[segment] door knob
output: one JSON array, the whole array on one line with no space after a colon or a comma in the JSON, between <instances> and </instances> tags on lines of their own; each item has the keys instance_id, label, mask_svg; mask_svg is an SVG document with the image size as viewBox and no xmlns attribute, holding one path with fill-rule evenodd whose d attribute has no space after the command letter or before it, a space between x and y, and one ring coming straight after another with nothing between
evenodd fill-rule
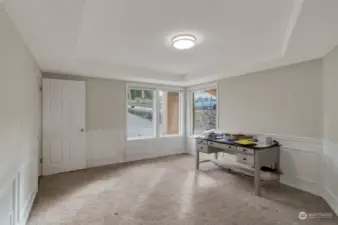
<instances>
[{"instance_id":1,"label":"door knob","mask_svg":"<svg viewBox=\"0 0 338 225\"><path fill-rule=\"evenodd\" d=\"M84 129L83 128L79 131L84 132Z\"/></svg>"}]
</instances>

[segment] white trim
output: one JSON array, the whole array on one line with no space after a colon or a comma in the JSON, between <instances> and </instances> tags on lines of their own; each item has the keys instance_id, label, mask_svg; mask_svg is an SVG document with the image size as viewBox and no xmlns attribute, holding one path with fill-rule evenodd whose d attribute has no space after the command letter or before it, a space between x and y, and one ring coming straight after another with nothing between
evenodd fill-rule
<instances>
[{"instance_id":1,"label":"white trim","mask_svg":"<svg viewBox=\"0 0 338 225\"><path fill-rule=\"evenodd\" d=\"M187 112L186 114L189 119L189 124L186 129L187 129L187 136L192 136L193 134L193 91L191 90L187 90Z\"/></svg>"},{"instance_id":2,"label":"white trim","mask_svg":"<svg viewBox=\"0 0 338 225\"><path fill-rule=\"evenodd\" d=\"M219 92L219 82L217 82L216 85L216 129L220 128L219 127L219 117L220 119L219 114L220 114L219 111L220 113L219 107L220 109L219 104L220 106L219 101L219 95L220 97Z\"/></svg>"},{"instance_id":3,"label":"white trim","mask_svg":"<svg viewBox=\"0 0 338 225\"><path fill-rule=\"evenodd\" d=\"M155 88L153 92L153 114L152 118L153 130L153 136L158 139L160 130L159 121L159 108L160 110L159 103L159 90Z\"/></svg>"},{"instance_id":4,"label":"white trim","mask_svg":"<svg viewBox=\"0 0 338 225\"><path fill-rule=\"evenodd\" d=\"M321 180L322 186L322 196L325 200L327 202L337 215L338 215L338 191L335 187L335 184L332 190L332 185L329 184L332 182L336 182L337 185L338 183L338 144L331 141L327 140L324 139L322 142L323 146L322 157L321 156L322 162ZM337 175L333 178L332 175ZM334 169L336 170L331 170ZM332 177L327 177L330 176Z\"/></svg>"},{"instance_id":5,"label":"white trim","mask_svg":"<svg viewBox=\"0 0 338 225\"><path fill-rule=\"evenodd\" d=\"M152 116L153 132L153 136L128 137L128 119L126 119L126 141L140 140L149 139L157 139L162 138L167 136L171 137L172 136L176 137L185 136L183 131L185 128L184 106L185 102L183 97L184 95L184 88L171 87L160 85L156 85L140 83L141 84L135 83L126 83L126 115L128 112L128 100L129 89L149 90L153 90L153 107ZM175 92L179 93L179 119L178 123L179 129L178 134L168 135L161 135L160 130L159 118L160 108L159 93L160 91L167 92Z\"/></svg>"},{"instance_id":6,"label":"white trim","mask_svg":"<svg viewBox=\"0 0 338 225\"><path fill-rule=\"evenodd\" d=\"M338 144L330 141L316 138L286 136L273 134L264 134L250 133L254 135L260 135L271 136L275 140L279 141L282 146L281 149L281 165L286 171L282 170L283 174L281 177L281 183L322 197L338 216L338 191L335 187L336 183L331 184L331 189L327 183L329 181L337 181L338 177L327 177L328 173L331 176L335 174L338 175L338 170L332 171L332 169L338 168ZM194 136L188 136L186 139L186 152L190 154L194 154L195 144ZM296 159L291 165L288 159ZM282 159L283 156L287 158ZM330 173L327 172L329 168ZM316 171L313 173L310 171Z\"/></svg>"},{"instance_id":7,"label":"white trim","mask_svg":"<svg viewBox=\"0 0 338 225\"><path fill-rule=\"evenodd\" d=\"M312 173L308 171L305 167L316 168L320 166L321 161L319 157L322 151L321 139L302 137L297 137L287 136L272 134L254 134L257 135L262 135L271 137L282 145L281 150L281 160L286 157L284 161L281 161L282 170L283 174L281 177L281 183L316 195L320 195L321 185L319 181L320 177L320 173ZM283 172L283 165L285 170ZM289 161L287 160L292 159Z\"/></svg>"},{"instance_id":8,"label":"white trim","mask_svg":"<svg viewBox=\"0 0 338 225\"><path fill-rule=\"evenodd\" d=\"M337 216L338 214L338 196L334 194L333 193L330 189L324 188L324 193L322 195L323 198L328 204L336 214Z\"/></svg>"},{"instance_id":9,"label":"white trim","mask_svg":"<svg viewBox=\"0 0 338 225\"><path fill-rule=\"evenodd\" d=\"M184 90L184 87L171 86L158 84L144 83L136 83L130 82L132 83L127 83L127 86L136 87L144 89L158 89L167 90L176 91L180 91Z\"/></svg>"},{"instance_id":10,"label":"white trim","mask_svg":"<svg viewBox=\"0 0 338 225\"><path fill-rule=\"evenodd\" d=\"M136 137L127 137L127 141L142 140L146 140L155 139L158 137L152 136L140 136Z\"/></svg>"},{"instance_id":11,"label":"white trim","mask_svg":"<svg viewBox=\"0 0 338 225\"><path fill-rule=\"evenodd\" d=\"M188 91L188 99L187 103L188 103L190 107L188 108L189 112L190 113L186 114L189 118L190 122L189 127L189 131L187 132L187 136L191 136L195 135L193 132L193 123L194 125L193 116L193 108L194 110L193 101L193 97L194 97L193 93L199 91L204 91L214 89L216 89L216 130L219 126L219 87L218 83L211 83L213 84L208 84L204 85L196 86L187 89Z\"/></svg>"},{"instance_id":12,"label":"white trim","mask_svg":"<svg viewBox=\"0 0 338 225\"><path fill-rule=\"evenodd\" d=\"M135 84L126 83L126 96L125 101L126 105L126 125L125 123L126 129L126 141L138 140L149 139L157 138L157 136L156 131L157 133L156 127L155 120L154 120L156 116L154 112L156 112L155 104L156 100L155 96L157 95L157 89L147 86L146 87L143 83L139 84L135 83ZM129 107L128 103L129 97L128 98L129 93L129 89L144 90L148 90L153 91L153 98L152 102L153 104L152 115L153 135L151 136L146 136L132 137L128 137L128 111Z\"/></svg>"},{"instance_id":13,"label":"white trim","mask_svg":"<svg viewBox=\"0 0 338 225\"><path fill-rule=\"evenodd\" d=\"M30 197L28 202L22 215L20 218L20 223L18 224L22 225L26 225L27 224L30 213L31 210L35 199L37 194L37 191L34 191Z\"/></svg>"},{"instance_id":14,"label":"white trim","mask_svg":"<svg viewBox=\"0 0 338 225\"><path fill-rule=\"evenodd\" d=\"M315 182L310 181L300 178L302 177L296 176L288 176L286 177L281 177L280 182L286 185L300 190L305 191L318 196L319 195L318 188L318 184Z\"/></svg>"},{"instance_id":15,"label":"white trim","mask_svg":"<svg viewBox=\"0 0 338 225\"><path fill-rule=\"evenodd\" d=\"M262 135L269 136L273 137L273 139L278 141L282 145L281 150L281 164L282 170L281 183L288 185L301 190L309 192L316 195L320 195L321 185L319 178L319 173L317 174L311 173L307 168L308 165L312 168L319 167L321 161L319 157L322 151L321 141L320 139L299 137L295 137L279 135L263 134L251 133L249 134L256 135ZM194 152L195 147L194 140L194 136L189 136L191 137L187 137L187 149L186 151L190 154Z\"/></svg>"},{"instance_id":16,"label":"white trim","mask_svg":"<svg viewBox=\"0 0 338 225\"><path fill-rule=\"evenodd\" d=\"M214 83L209 83L198 85L192 86L187 88L188 91L195 91L203 89L206 90L210 89L217 88L218 84L218 82L212 82Z\"/></svg>"},{"instance_id":17,"label":"white trim","mask_svg":"<svg viewBox=\"0 0 338 225\"><path fill-rule=\"evenodd\" d=\"M184 136L185 122L185 106L184 108L185 100L184 95L185 91L184 90L179 92L179 134L180 136Z\"/></svg>"},{"instance_id":18,"label":"white trim","mask_svg":"<svg viewBox=\"0 0 338 225\"><path fill-rule=\"evenodd\" d=\"M159 138L167 138L178 137L182 137L182 135L178 134L171 134L167 135L159 135Z\"/></svg>"},{"instance_id":19,"label":"white trim","mask_svg":"<svg viewBox=\"0 0 338 225\"><path fill-rule=\"evenodd\" d=\"M303 149L291 147L282 146L281 148L284 149L295 151L306 152L304 153L315 154L321 154L318 152L316 152L312 150L307 149Z\"/></svg>"},{"instance_id":20,"label":"white trim","mask_svg":"<svg viewBox=\"0 0 338 225\"><path fill-rule=\"evenodd\" d=\"M156 88L149 87L145 87L138 85L129 85L127 84L129 89L142 90L155 90Z\"/></svg>"}]
</instances>

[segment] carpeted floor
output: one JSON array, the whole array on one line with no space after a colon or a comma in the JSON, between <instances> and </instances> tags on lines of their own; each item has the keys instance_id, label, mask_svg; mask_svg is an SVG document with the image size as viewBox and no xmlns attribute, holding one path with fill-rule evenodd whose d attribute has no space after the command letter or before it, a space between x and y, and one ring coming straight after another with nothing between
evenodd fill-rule
<instances>
[{"instance_id":1,"label":"carpeted floor","mask_svg":"<svg viewBox=\"0 0 338 225\"><path fill-rule=\"evenodd\" d=\"M40 183L38 196L34 204L28 224L33 225L72 225L76 224L83 225L132 225L136 224L155 225L194 225L268 225L325 224L329 225L338 224L338 220L336 216L330 219L308 219L302 221L298 219L299 212L323 213L332 212L323 199L283 185L278 185L274 182L265 184L262 193L262 197L258 197L253 194L253 185L252 178L232 174L216 167L210 163L201 164L201 171L196 173L194 169L194 158L187 155L180 155L143 161L117 166L108 166L55 175L42 178Z\"/></svg>"}]
</instances>

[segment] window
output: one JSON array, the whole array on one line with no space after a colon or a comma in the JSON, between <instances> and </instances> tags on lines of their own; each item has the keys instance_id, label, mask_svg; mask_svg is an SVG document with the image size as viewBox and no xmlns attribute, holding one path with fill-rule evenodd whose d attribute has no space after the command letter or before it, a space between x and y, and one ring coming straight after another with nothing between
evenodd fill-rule
<instances>
[{"instance_id":1,"label":"window","mask_svg":"<svg viewBox=\"0 0 338 225\"><path fill-rule=\"evenodd\" d=\"M179 92L165 91L159 91L159 106L160 104L159 111L160 111L159 116L159 123L160 135L168 135L179 134L180 124L180 94Z\"/></svg>"},{"instance_id":2,"label":"window","mask_svg":"<svg viewBox=\"0 0 338 225\"><path fill-rule=\"evenodd\" d=\"M128 103L127 122L128 138L139 137L150 137L154 136L153 111L154 89L128 88Z\"/></svg>"},{"instance_id":3,"label":"window","mask_svg":"<svg viewBox=\"0 0 338 225\"><path fill-rule=\"evenodd\" d=\"M192 96L193 100L192 117L192 133L195 134L202 134L205 130L214 129L216 128L217 103L217 99L216 88L212 89L194 91Z\"/></svg>"},{"instance_id":4,"label":"window","mask_svg":"<svg viewBox=\"0 0 338 225\"><path fill-rule=\"evenodd\" d=\"M180 91L175 91L162 89L160 90L156 88L143 88L129 86L128 91L127 106L128 104L127 121L127 136L129 139L140 138L149 138L173 135L181 135L181 97L182 95Z\"/></svg>"}]
</instances>

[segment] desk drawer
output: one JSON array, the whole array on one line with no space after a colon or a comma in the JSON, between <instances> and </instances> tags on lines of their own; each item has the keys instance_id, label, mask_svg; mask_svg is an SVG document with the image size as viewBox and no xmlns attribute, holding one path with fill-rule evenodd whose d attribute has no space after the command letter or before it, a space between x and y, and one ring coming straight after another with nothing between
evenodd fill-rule
<instances>
[{"instance_id":1,"label":"desk drawer","mask_svg":"<svg viewBox=\"0 0 338 225\"><path fill-rule=\"evenodd\" d=\"M197 144L196 146L196 150L203 153L209 153L208 150L208 146L203 144Z\"/></svg>"},{"instance_id":2,"label":"desk drawer","mask_svg":"<svg viewBox=\"0 0 338 225\"><path fill-rule=\"evenodd\" d=\"M196 139L196 143L199 144L203 144L207 145L207 140L200 139Z\"/></svg>"},{"instance_id":3,"label":"desk drawer","mask_svg":"<svg viewBox=\"0 0 338 225\"><path fill-rule=\"evenodd\" d=\"M245 154L254 155L254 150L252 149L245 148L241 147L237 147L238 153Z\"/></svg>"},{"instance_id":4,"label":"desk drawer","mask_svg":"<svg viewBox=\"0 0 338 225\"><path fill-rule=\"evenodd\" d=\"M254 156L239 154L237 154L236 159L237 162L248 165L249 166L254 167Z\"/></svg>"},{"instance_id":5,"label":"desk drawer","mask_svg":"<svg viewBox=\"0 0 338 225\"><path fill-rule=\"evenodd\" d=\"M196 146L196 150L203 153L209 154L219 152L219 149L214 148L210 147L207 145L201 144L197 144Z\"/></svg>"},{"instance_id":6,"label":"desk drawer","mask_svg":"<svg viewBox=\"0 0 338 225\"><path fill-rule=\"evenodd\" d=\"M232 146L232 145L225 144L214 142L208 141L208 146L209 146L225 150L233 150L235 153L236 149L236 146Z\"/></svg>"}]
</instances>

